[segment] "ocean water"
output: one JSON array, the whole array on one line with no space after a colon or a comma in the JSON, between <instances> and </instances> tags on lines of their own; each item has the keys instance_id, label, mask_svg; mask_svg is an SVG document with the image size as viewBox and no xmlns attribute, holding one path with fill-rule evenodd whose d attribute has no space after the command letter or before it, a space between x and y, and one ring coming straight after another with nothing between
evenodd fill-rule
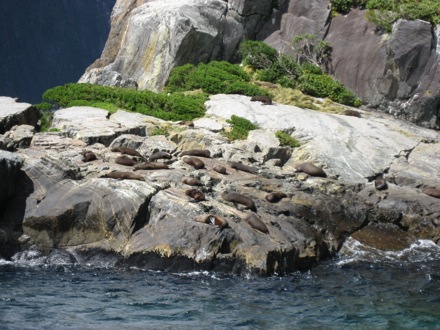
<instances>
[{"instance_id":1,"label":"ocean water","mask_svg":"<svg viewBox=\"0 0 440 330\"><path fill-rule=\"evenodd\" d=\"M285 277L252 278L229 276L206 272L182 273L156 272L138 269L119 269L66 263L61 257L59 263L49 262L38 255L19 255L11 261L0 260L0 329L440 329L440 247L430 242L421 241L401 253L387 253L361 247L356 241L348 241L337 259L325 261L307 272L298 272Z\"/></svg>"}]
</instances>

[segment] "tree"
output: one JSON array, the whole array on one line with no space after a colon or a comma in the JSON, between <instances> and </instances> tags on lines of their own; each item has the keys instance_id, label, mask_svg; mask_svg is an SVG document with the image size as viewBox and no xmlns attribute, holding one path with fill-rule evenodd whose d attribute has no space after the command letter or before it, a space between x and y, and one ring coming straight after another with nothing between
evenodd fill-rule
<instances>
[{"instance_id":1,"label":"tree","mask_svg":"<svg viewBox=\"0 0 440 330\"><path fill-rule=\"evenodd\" d=\"M298 60L300 62L305 61L312 64L327 70L327 68L331 58L331 54L332 48L329 43L323 40L318 39L316 35L312 34L304 34L296 36L292 39L292 45L294 49L299 55Z\"/></svg>"}]
</instances>

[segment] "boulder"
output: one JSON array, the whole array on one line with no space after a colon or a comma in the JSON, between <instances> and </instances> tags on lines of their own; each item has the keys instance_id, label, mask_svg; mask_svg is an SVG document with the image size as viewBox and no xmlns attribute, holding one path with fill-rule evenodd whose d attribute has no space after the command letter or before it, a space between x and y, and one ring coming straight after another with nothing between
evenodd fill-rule
<instances>
[{"instance_id":1,"label":"boulder","mask_svg":"<svg viewBox=\"0 0 440 330\"><path fill-rule=\"evenodd\" d=\"M0 134L3 134L8 131L14 126L19 125L30 125L35 126L39 120L40 114L38 110L30 104L18 102L17 99L12 99L14 98L0 96Z\"/></svg>"}]
</instances>

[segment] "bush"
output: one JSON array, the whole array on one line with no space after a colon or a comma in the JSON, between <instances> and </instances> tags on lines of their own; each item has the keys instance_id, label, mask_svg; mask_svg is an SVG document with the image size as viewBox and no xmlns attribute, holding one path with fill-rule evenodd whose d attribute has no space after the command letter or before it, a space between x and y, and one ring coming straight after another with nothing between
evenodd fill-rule
<instances>
[{"instance_id":1,"label":"bush","mask_svg":"<svg viewBox=\"0 0 440 330\"><path fill-rule=\"evenodd\" d=\"M249 40L241 43L239 47L238 53L242 58L242 62L246 65L250 65L254 70L262 69L266 69L270 66L277 61L277 50L260 41L253 41Z\"/></svg>"},{"instance_id":2,"label":"bush","mask_svg":"<svg viewBox=\"0 0 440 330\"><path fill-rule=\"evenodd\" d=\"M195 95L186 95L179 93L169 95L156 93L148 91L137 91L132 89L103 86L88 84L74 84L72 83L50 89L43 94L43 99L55 103L61 107L66 107L74 105L103 106L110 111L121 109L137 112L166 120L191 120L198 117L202 117L205 111L204 102L208 99L204 94Z\"/></svg>"},{"instance_id":3,"label":"bush","mask_svg":"<svg viewBox=\"0 0 440 330\"><path fill-rule=\"evenodd\" d=\"M160 135L168 136L169 134L169 132L167 128L165 127L159 127L161 128L156 128L152 131L151 135L153 136Z\"/></svg>"},{"instance_id":4,"label":"bush","mask_svg":"<svg viewBox=\"0 0 440 330\"><path fill-rule=\"evenodd\" d=\"M360 106L361 102L357 97L340 82L325 74L317 74L307 73L300 77L299 89L304 93L314 96L319 97L327 97L336 102L341 103L347 105L356 106Z\"/></svg>"},{"instance_id":5,"label":"bush","mask_svg":"<svg viewBox=\"0 0 440 330\"><path fill-rule=\"evenodd\" d=\"M196 66L192 65L186 65L173 69L166 86L166 91L170 92L183 91L202 89L204 93L213 94L218 94L222 93L229 94L241 94L250 96L264 94L268 94L264 90L250 83L250 77L240 66L223 61L212 61L207 64L201 63Z\"/></svg>"},{"instance_id":6,"label":"bush","mask_svg":"<svg viewBox=\"0 0 440 330\"><path fill-rule=\"evenodd\" d=\"M258 128L259 127L255 124L244 118L238 116L232 115L230 119L226 121L232 125L232 130L229 132L224 132L224 134L228 139L232 141L235 140L239 140L246 139L248 135L249 131L253 130Z\"/></svg>"},{"instance_id":7,"label":"bush","mask_svg":"<svg viewBox=\"0 0 440 330\"><path fill-rule=\"evenodd\" d=\"M281 146L286 146L294 148L295 147L299 147L300 145L300 143L290 135L288 133L281 131L277 131L275 134L279 141Z\"/></svg>"}]
</instances>

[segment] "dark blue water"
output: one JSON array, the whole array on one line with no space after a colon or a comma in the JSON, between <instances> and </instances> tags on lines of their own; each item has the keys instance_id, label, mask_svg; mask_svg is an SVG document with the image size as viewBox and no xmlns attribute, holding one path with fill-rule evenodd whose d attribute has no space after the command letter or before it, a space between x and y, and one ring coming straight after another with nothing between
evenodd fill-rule
<instances>
[{"instance_id":1,"label":"dark blue water","mask_svg":"<svg viewBox=\"0 0 440 330\"><path fill-rule=\"evenodd\" d=\"M0 329L7 329L347 329L440 329L440 248L432 244L408 251L404 254L395 254L379 260L372 252L354 255L352 249L339 259L327 261L307 272L297 273L284 277L256 278L243 278L205 273L172 274L131 269L108 269L65 264L51 265L4 261L0 263Z\"/></svg>"}]
</instances>

